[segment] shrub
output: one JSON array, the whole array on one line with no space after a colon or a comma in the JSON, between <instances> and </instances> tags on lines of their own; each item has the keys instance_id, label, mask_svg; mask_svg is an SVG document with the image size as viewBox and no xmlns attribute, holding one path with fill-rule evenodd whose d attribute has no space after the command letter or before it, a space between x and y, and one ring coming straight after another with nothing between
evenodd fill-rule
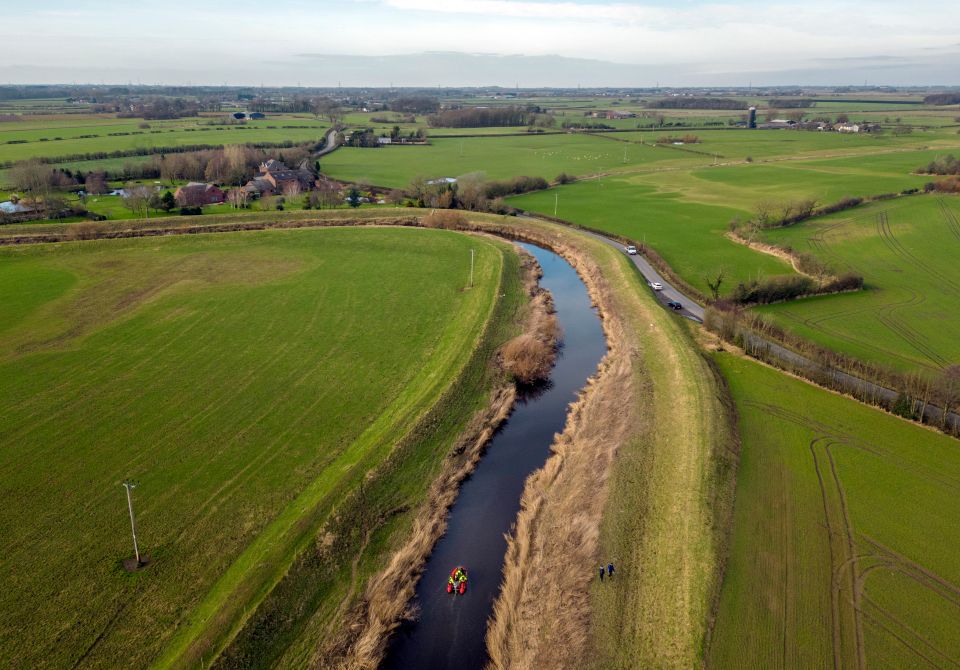
<instances>
[{"instance_id":1,"label":"shrub","mask_svg":"<svg viewBox=\"0 0 960 670\"><path fill-rule=\"evenodd\" d=\"M555 358L555 349L552 344L541 340L528 332L511 339L503 348L502 353L503 368L517 381L524 384L531 384L548 378Z\"/></svg>"},{"instance_id":2,"label":"shrub","mask_svg":"<svg viewBox=\"0 0 960 670\"><path fill-rule=\"evenodd\" d=\"M556 178L555 181L560 184L568 184L576 181L576 177L565 172L561 172Z\"/></svg>"},{"instance_id":3,"label":"shrub","mask_svg":"<svg viewBox=\"0 0 960 670\"><path fill-rule=\"evenodd\" d=\"M202 207L181 207L179 211L180 215L185 216L202 215Z\"/></svg>"},{"instance_id":4,"label":"shrub","mask_svg":"<svg viewBox=\"0 0 960 670\"><path fill-rule=\"evenodd\" d=\"M805 276L777 276L758 281L754 280L746 284L740 283L733 292L732 299L737 303L742 305L751 304L767 304L792 299L813 293L816 287L812 279Z\"/></svg>"},{"instance_id":5,"label":"shrub","mask_svg":"<svg viewBox=\"0 0 960 670\"><path fill-rule=\"evenodd\" d=\"M421 225L428 228L461 229L467 225L467 219L462 213L452 210L435 210L421 219Z\"/></svg>"},{"instance_id":6,"label":"shrub","mask_svg":"<svg viewBox=\"0 0 960 670\"><path fill-rule=\"evenodd\" d=\"M66 238L69 240L84 240L93 239L97 237L106 230L105 226L97 222L89 221L91 222L83 222L71 225L66 229Z\"/></svg>"},{"instance_id":7,"label":"shrub","mask_svg":"<svg viewBox=\"0 0 960 670\"><path fill-rule=\"evenodd\" d=\"M549 184L544 178L540 177L519 176L505 181L499 181L489 182L486 187L486 197L491 199L539 190L544 190L549 188Z\"/></svg>"}]
</instances>

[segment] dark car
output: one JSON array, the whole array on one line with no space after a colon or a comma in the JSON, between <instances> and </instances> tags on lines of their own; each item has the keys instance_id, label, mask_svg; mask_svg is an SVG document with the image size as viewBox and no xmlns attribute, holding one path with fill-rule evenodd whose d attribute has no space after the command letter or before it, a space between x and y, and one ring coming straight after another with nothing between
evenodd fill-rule
<instances>
[{"instance_id":1,"label":"dark car","mask_svg":"<svg viewBox=\"0 0 960 670\"><path fill-rule=\"evenodd\" d=\"M682 305L679 301L671 300L666 303L668 307L676 311L682 310Z\"/></svg>"}]
</instances>

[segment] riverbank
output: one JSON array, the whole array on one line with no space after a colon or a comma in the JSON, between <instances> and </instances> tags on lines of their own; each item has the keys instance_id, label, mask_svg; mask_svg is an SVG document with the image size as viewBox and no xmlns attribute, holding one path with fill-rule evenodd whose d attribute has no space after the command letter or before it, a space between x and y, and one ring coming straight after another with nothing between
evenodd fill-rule
<instances>
[{"instance_id":1,"label":"riverbank","mask_svg":"<svg viewBox=\"0 0 960 670\"><path fill-rule=\"evenodd\" d=\"M310 664L311 668L343 670L378 667L384 656L391 634L410 613L408 609L423 568L437 540L446 531L448 511L458 496L461 484L474 470L495 431L510 414L517 396L517 386L501 373L498 383L492 391L488 406L476 414L446 456L440 473L433 481L426 499L417 512L406 540L389 558L387 567L370 579L362 597L345 617L339 630L321 643ZM520 250L523 293L527 300L519 319L521 333L507 343L504 348L521 336L543 337L545 324L553 321L551 296L537 284L542 272L533 256ZM503 370L502 350L496 356L498 369ZM555 339L547 343L552 351L556 345Z\"/></svg>"},{"instance_id":2,"label":"riverbank","mask_svg":"<svg viewBox=\"0 0 960 670\"><path fill-rule=\"evenodd\" d=\"M569 415L566 429L553 445L554 456L528 482L504 569L504 583L487 636L492 668L643 667L688 667L699 664L718 590L731 508L737 446L723 385L692 340L686 326L660 308L622 252L582 234L549 223L526 221L518 228L505 221L497 226L552 248L572 262L587 285L601 315L609 349L599 371ZM602 588L592 580L599 562L613 561L617 567L616 588Z\"/></svg>"}]
</instances>

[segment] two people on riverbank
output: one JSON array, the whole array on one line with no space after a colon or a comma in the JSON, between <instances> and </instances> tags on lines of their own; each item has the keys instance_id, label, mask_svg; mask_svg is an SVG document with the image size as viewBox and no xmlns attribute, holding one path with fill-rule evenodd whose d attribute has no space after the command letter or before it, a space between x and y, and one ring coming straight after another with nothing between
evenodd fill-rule
<instances>
[{"instance_id":1,"label":"two people on riverbank","mask_svg":"<svg viewBox=\"0 0 960 670\"><path fill-rule=\"evenodd\" d=\"M607 575L609 579L612 579L615 569L613 563L609 563L606 568L601 564L599 567L599 578L601 582L604 580L605 574Z\"/></svg>"}]
</instances>

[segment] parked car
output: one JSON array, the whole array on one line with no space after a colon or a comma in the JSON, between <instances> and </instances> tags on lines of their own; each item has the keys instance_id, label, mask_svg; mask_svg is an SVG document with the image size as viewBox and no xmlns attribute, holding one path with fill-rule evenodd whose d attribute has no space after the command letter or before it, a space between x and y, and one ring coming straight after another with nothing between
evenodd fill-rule
<instances>
[{"instance_id":1,"label":"parked car","mask_svg":"<svg viewBox=\"0 0 960 670\"><path fill-rule=\"evenodd\" d=\"M637 255L637 250L636 246L632 245L628 245L625 249L626 249L626 253L629 255Z\"/></svg>"},{"instance_id":2,"label":"parked car","mask_svg":"<svg viewBox=\"0 0 960 670\"><path fill-rule=\"evenodd\" d=\"M659 282L652 282L650 285L652 289L656 291L660 291L663 290L663 285Z\"/></svg>"},{"instance_id":3,"label":"parked car","mask_svg":"<svg viewBox=\"0 0 960 670\"><path fill-rule=\"evenodd\" d=\"M667 302L667 306L672 309L676 311L678 311L682 309L682 305L679 301L671 300Z\"/></svg>"}]
</instances>

